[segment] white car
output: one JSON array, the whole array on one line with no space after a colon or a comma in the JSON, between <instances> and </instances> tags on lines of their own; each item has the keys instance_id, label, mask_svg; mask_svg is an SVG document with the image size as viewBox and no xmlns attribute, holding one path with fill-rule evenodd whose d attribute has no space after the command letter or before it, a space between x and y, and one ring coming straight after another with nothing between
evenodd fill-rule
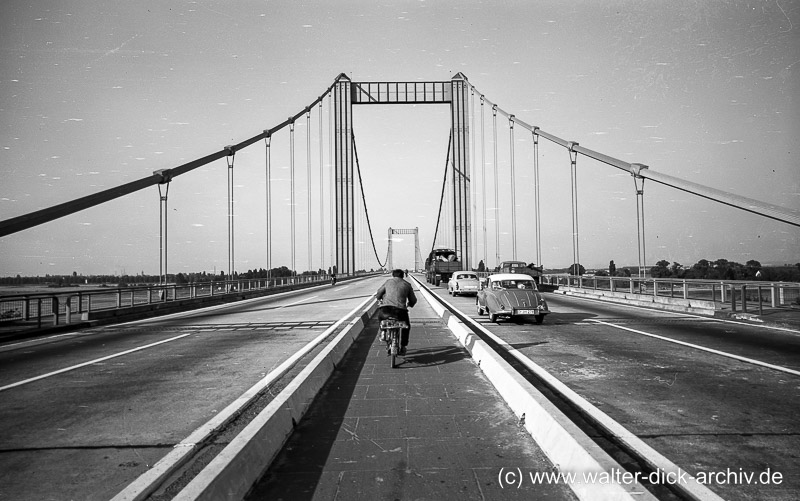
<instances>
[{"instance_id":1,"label":"white car","mask_svg":"<svg viewBox=\"0 0 800 501\"><path fill-rule=\"evenodd\" d=\"M453 273L453 274L448 282L448 293L453 296L464 295L477 295L480 287L480 283L476 273L471 271L458 271Z\"/></svg>"}]
</instances>

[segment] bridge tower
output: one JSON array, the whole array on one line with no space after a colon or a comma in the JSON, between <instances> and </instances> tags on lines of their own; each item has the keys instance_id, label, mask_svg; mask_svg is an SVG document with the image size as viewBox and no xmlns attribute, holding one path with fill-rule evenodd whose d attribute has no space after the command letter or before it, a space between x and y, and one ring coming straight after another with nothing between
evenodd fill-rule
<instances>
[{"instance_id":1,"label":"bridge tower","mask_svg":"<svg viewBox=\"0 0 800 501\"><path fill-rule=\"evenodd\" d=\"M336 223L336 273L348 275L355 271L355 237L354 230L355 226L354 181L354 154L352 137L352 119L351 80L343 73L337 78L333 92L334 134L335 217Z\"/></svg>"},{"instance_id":2,"label":"bridge tower","mask_svg":"<svg viewBox=\"0 0 800 501\"><path fill-rule=\"evenodd\" d=\"M462 73L457 73L450 81L376 82L353 82L344 74L340 74L335 83L333 95L335 148L334 161L336 224L336 265L338 273L349 274L355 272L355 254L354 151L352 131L352 106L371 104L449 104L451 111L451 151L452 167L451 186L454 196L453 212L455 249L465 266L471 266L471 236L469 138L468 81Z\"/></svg>"},{"instance_id":3,"label":"bridge tower","mask_svg":"<svg viewBox=\"0 0 800 501\"><path fill-rule=\"evenodd\" d=\"M423 262L419 242L419 236L418 227L411 229L398 229L389 227L388 232L388 244L387 263L386 267L390 271L394 269L393 258L393 235L398 234L414 234L414 247L415 251L414 260L414 272L422 271Z\"/></svg>"}]
</instances>

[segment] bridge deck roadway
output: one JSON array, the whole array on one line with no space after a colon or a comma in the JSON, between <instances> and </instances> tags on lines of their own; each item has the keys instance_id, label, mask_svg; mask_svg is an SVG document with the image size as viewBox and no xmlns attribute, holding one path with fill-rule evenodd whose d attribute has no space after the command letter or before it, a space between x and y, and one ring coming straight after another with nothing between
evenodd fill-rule
<instances>
[{"instance_id":1,"label":"bridge deck roadway","mask_svg":"<svg viewBox=\"0 0 800 501\"><path fill-rule=\"evenodd\" d=\"M552 465L466 351L440 322L429 305L422 300L411 310L412 330L408 353L398 368L392 369L383 344L377 337L377 323L374 319L364 331L297 427L284 448L251 493L249 499L576 499L568 486L531 482L528 473L552 471ZM502 468L527 475L520 488L499 485L499 476Z\"/></svg>"}]
</instances>

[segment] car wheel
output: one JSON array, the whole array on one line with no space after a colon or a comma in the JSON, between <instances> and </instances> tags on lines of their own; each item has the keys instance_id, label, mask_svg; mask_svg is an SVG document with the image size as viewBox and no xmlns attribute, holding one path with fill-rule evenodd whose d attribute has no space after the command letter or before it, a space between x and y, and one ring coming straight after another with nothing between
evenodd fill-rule
<instances>
[{"instance_id":1,"label":"car wheel","mask_svg":"<svg viewBox=\"0 0 800 501\"><path fill-rule=\"evenodd\" d=\"M495 323L497 323L498 319L498 315L490 312L489 315L489 321Z\"/></svg>"},{"instance_id":2,"label":"car wheel","mask_svg":"<svg viewBox=\"0 0 800 501\"><path fill-rule=\"evenodd\" d=\"M535 320L536 324L540 324L542 323L544 319L544 315L540 314L541 315L535 315Z\"/></svg>"}]
</instances>

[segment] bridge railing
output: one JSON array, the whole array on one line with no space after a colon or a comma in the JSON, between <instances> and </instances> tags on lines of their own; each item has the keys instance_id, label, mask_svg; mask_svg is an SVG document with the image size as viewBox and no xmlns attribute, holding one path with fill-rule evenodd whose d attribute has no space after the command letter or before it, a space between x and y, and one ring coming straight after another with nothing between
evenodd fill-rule
<instances>
[{"instance_id":1,"label":"bridge railing","mask_svg":"<svg viewBox=\"0 0 800 501\"><path fill-rule=\"evenodd\" d=\"M767 306L774 308L800 304L800 283L786 282L770 282L653 278L562 275L544 275L541 282L549 285L574 287L584 289L665 297L711 301L720 305L729 304L733 311L753 311Z\"/></svg>"},{"instance_id":2,"label":"bridge railing","mask_svg":"<svg viewBox=\"0 0 800 501\"><path fill-rule=\"evenodd\" d=\"M93 289L70 288L69 290L0 296L0 326L9 327L15 324L22 328L39 328L46 326L75 323L77 314L78 320L86 313L185 300L269 289L299 284L326 283L330 281L330 275L300 275L292 277L281 277L270 279L240 279L178 284L157 284L142 286L116 287L100 287Z\"/></svg>"}]
</instances>

